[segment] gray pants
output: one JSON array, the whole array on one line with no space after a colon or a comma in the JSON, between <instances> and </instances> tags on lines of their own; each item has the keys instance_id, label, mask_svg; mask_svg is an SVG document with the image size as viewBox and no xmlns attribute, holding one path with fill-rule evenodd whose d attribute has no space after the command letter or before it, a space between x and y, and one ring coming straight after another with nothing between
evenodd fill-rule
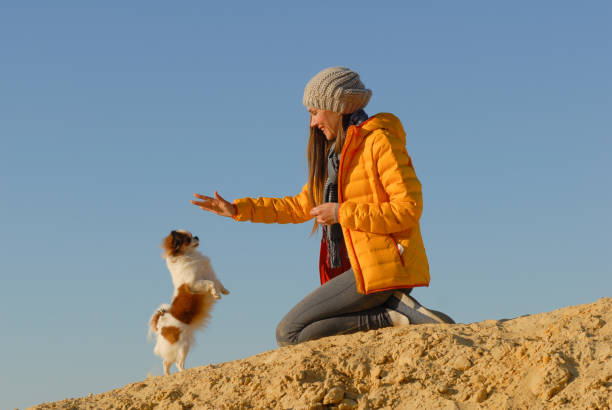
<instances>
[{"instance_id":1,"label":"gray pants","mask_svg":"<svg viewBox=\"0 0 612 410\"><path fill-rule=\"evenodd\" d=\"M356 291L356 284L353 271L349 270L327 282L310 293L285 315L278 325L276 331L276 338L279 346L291 345L332 335L346 334L392 326L384 305L394 292L394 290L378 292L367 295L361 294Z\"/></svg>"}]
</instances>

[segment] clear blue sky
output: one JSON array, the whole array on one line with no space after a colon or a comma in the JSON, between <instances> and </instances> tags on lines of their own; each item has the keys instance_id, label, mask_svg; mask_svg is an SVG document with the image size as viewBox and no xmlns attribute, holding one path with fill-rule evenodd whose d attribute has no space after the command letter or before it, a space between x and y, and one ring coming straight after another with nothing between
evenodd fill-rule
<instances>
[{"instance_id":1,"label":"clear blue sky","mask_svg":"<svg viewBox=\"0 0 612 410\"><path fill-rule=\"evenodd\" d=\"M611 240L612 178L612 8L607 1L429 2L303 2L293 8L286 2L178 2L142 1L128 2L4 2L0 3L0 307L2 367L0 374L0 408L12 408L105 391L161 372L161 363L146 340L147 322L154 308L171 298L171 282L158 245L173 228L188 228L200 237L203 250L232 294L216 305L213 319L187 360L188 367L234 360L275 348L275 324L302 297L317 286L318 235L309 239L311 224L279 226L236 222L203 212L189 203L192 193L220 191L225 197L295 195L306 179L305 149L308 115L300 100L308 78L327 66L344 65L356 70L374 94L366 112L393 112L401 119L408 134L407 146L424 189L422 230L431 266L431 285L414 293L423 304L440 309L462 323L511 317L590 302L612 294Z\"/></svg>"}]
</instances>

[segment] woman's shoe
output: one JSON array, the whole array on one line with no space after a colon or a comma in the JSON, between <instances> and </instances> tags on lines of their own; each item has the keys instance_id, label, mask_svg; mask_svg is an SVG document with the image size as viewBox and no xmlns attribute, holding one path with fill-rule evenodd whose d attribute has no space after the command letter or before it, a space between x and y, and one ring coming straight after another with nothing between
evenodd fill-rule
<instances>
[{"instance_id":1,"label":"woman's shoe","mask_svg":"<svg viewBox=\"0 0 612 410\"><path fill-rule=\"evenodd\" d=\"M392 309L387 308L386 313L393 327L402 327L410 325L410 321L408 317Z\"/></svg>"},{"instance_id":2,"label":"woman's shoe","mask_svg":"<svg viewBox=\"0 0 612 410\"><path fill-rule=\"evenodd\" d=\"M397 291L391 296L386 304L386 307L401 313L407 317L412 324L439 323L455 323L450 317L443 313L434 310L430 310L421 305L416 299L401 291Z\"/></svg>"},{"instance_id":3,"label":"woman's shoe","mask_svg":"<svg viewBox=\"0 0 612 410\"><path fill-rule=\"evenodd\" d=\"M443 320L443 323L450 324L455 324L456 322L450 317L444 313L439 311L434 310L430 310L432 313Z\"/></svg>"}]
</instances>

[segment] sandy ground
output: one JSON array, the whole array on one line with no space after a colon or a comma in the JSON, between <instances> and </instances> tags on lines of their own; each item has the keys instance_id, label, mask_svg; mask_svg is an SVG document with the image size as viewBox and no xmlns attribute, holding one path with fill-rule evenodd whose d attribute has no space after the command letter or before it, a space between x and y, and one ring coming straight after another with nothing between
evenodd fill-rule
<instances>
[{"instance_id":1,"label":"sandy ground","mask_svg":"<svg viewBox=\"0 0 612 410\"><path fill-rule=\"evenodd\" d=\"M552 312L526 316L506 321L489 320L471 324L443 325L424 325L384 329L328 338L262 353L242 360L193 368L181 373L150 378L102 394L39 405L35 409L227 409L269 408L276 409L528 409L555 408L580 409L610 409L612 405L612 298L603 298L594 303L564 308Z\"/></svg>"}]
</instances>

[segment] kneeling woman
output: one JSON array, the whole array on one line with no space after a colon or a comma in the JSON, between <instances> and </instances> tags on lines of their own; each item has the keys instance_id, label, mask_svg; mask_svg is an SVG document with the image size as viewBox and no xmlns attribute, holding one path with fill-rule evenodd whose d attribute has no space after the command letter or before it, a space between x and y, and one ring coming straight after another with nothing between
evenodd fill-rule
<instances>
[{"instance_id":1,"label":"kneeling woman","mask_svg":"<svg viewBox=\"0 0 612 410\"><path fill-rule=\"evenodd\" d=\"M323 337L391 326L428 323L454 323L448 316L421 306L410 294L412 288L429 285L429 268L419 226L422 209L421 186L405 147L405 133L399 119L392 114L384 113L370 117L363 111L372 93L365 87L357 73L345 67L332 67L319 72L306 85L303 102L310 113L310 137L307 145L309 174L307 183L298 196L282 198L242 198L229 203L216 192L214 198L198 194L192 203L204 210L243 221L270 223L303 223L315 217L315 228L322 226L321 256L319 262L321 285L296 305L279 323L276 334L279 346L294 344Z\"/></svg>"}]
</instances>

